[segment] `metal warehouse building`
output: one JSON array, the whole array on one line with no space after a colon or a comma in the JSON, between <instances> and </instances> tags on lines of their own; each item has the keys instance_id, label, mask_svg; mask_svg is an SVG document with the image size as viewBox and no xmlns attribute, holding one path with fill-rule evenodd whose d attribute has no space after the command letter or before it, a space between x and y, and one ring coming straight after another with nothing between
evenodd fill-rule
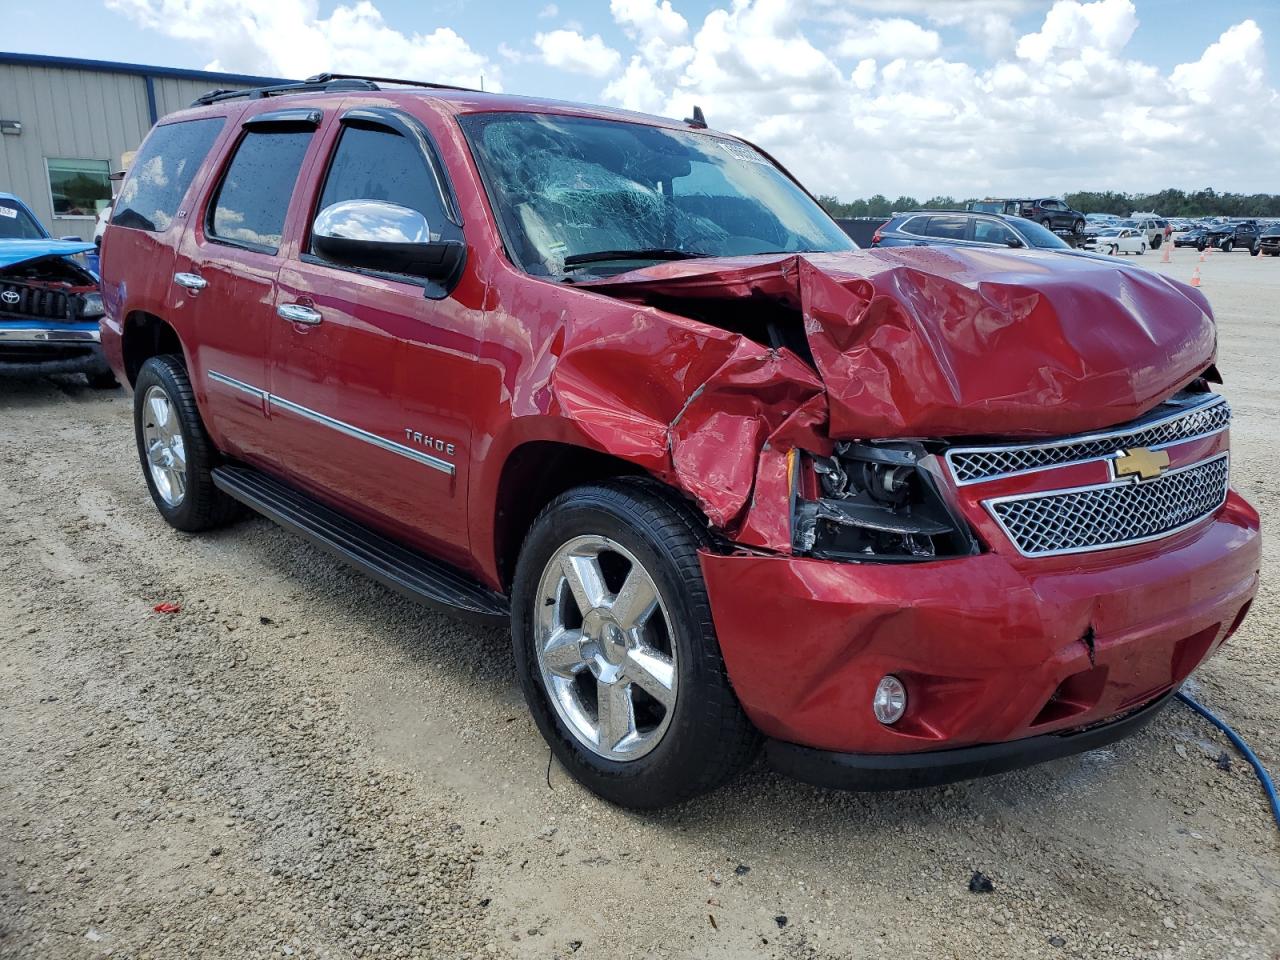
<instances>
[{"instance_id":1,"label":"metal warehouse building","mask_svg":"<svg viewBox=\"0 0 1280 960\"><path fill-rule=\"evenodd\" d=\"M135 151L154 122L163 115L186 107L197 97L213 88L235 89L282 82L272 78L37 55L0 53L0 192L12 193L24 199L54 236L92 238L97 212L111 200L112 186L107 174L121 169L123 155Z\"/></svg>"}]
</instances>

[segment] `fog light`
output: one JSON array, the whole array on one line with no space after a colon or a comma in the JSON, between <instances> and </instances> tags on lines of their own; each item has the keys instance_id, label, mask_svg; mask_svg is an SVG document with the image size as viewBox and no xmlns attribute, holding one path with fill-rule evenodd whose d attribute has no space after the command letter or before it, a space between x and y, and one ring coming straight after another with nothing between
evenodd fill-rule
<instances>
[{"instance_id":1,"label":"fog light","mask_svg":"<svg viewBox=\"0 0 1280 960\"><path fill-rule=\"evenodd\" d=\"M873 711L877 719L884 724L892 724L899 720L905 712L907 703L907 694L904 684L896 677L890 675L882 678L878 683L873 700Z\"/></svg>"}]
</instances>

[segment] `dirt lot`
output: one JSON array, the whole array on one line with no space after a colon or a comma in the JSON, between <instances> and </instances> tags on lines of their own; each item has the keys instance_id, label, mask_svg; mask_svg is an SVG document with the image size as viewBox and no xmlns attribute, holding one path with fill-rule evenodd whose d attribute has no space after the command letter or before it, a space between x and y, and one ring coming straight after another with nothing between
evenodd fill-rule
<instances>
[{"instance_id":1,"label":"dirt lot","mask_svg":"<svg viewBox=\"0 0 1280 960\"><path fill-rule=\"evenodd\" d=\"M1280 843L1253 775L1241 760L1219 768L1226 741L1177 704L1141 735L1109 749L995 779L911 794L855 795L812 790L758 768L716 795L656 816L626 814L591 798L549 761L513 681L508 636L465 626L402 601L260 519L196 539L162 524L142 486L124 393L96 394L70 380L0 384L0 957L439 957L921 958L1280 957ZM1233 723L1280 773L1280 591L1272 574L1280 544L1280 381L1280 261L1212 254L1201 273L1219 316L1225 391L1236 408L1234 482L1263 512L1270 570L1246 627L1192 682L1197 695ZM1134 262L1188 279L1198 255L1180 250L1166 267L1152 253ZM975 869L992 878L993 893L969 892ZM182 606L172 616L152 612L161 601Z\"/></svg>"}]
</instances>

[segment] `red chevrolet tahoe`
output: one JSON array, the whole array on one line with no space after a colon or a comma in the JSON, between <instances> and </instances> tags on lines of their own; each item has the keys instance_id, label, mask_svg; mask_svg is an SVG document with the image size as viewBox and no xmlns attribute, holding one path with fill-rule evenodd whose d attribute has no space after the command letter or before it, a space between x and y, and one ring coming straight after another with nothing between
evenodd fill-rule
<instances>
[{"instance_id":1,"label":"red chevrolet tahoe","mask_svg":"<svg viewBox=\"0 0 1280 960\"><path fill-rule=\"evenodd\" d=\"M1154 273L1074 254L956 248L857 249L802 187L763 151L694 120L680 122L587 106L323 74L299 85L208 95L155 127L137 155L103 241L104 346L115 372L132 387L140 462L156 508L173 527L194 532L230 522L246 504L404 593L476 618L510 620L520 681L537 725L565 767L611 802L643 809L680 801L725 782L763 747L775 767L810 782L866 789L902 788L993 773L1095 747L1140 728L1241 623L1259 581L1258 515L1229 485L1228 403L1215 392L1215 322L1200 292Z\"/></svg>"}]
</instances>

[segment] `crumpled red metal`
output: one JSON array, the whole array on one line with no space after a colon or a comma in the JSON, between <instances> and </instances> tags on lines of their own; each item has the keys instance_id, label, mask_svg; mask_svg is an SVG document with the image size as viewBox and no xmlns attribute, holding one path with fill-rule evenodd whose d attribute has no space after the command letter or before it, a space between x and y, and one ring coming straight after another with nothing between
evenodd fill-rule
<instances>
[{"instance_id":1,"label":"crumpled red metal","mask_svg":"<svg viewBox=\"0 0 1280 960\"><path fill-rule=\"evenodd\" d=\"M688 378L689 358L673 354L669 364L682 368L669 387L692 389L675 419L657 426L669 457L672 479L696 498L711 520L747 543L781 548L780 514L786 510L785 454L793 445L825 453L833 439L1056 436L1110 426L1139 416L1202 374L1215 358L1216 332L1208 302L1197 290L1158 274L1082 256L938 246L674 261L579 285L598 292L677 313L679 301L770 302L802 324L817 372L788 349L772 350L740 337L721 339L704 379ZM642 406L652 385L641 383L627 400ZM754 494L754 510L764 507L772 516L743 516Z\"/></svg>"}]
</instances>

